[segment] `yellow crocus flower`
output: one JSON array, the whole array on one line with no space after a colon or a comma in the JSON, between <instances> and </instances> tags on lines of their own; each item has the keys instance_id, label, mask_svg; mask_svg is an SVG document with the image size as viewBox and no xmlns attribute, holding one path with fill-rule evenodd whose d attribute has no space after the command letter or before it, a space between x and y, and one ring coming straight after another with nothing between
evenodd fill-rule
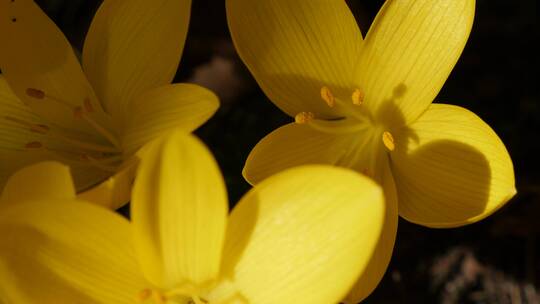
<instances>
[{"instance_id":1,"label":"yellow crocus flower","mask_svg":"<svg viewBox=\"0 0 540 304\"><path fill-rule=\"evenodd\" d=\"M319 165L299 167L278 174L259 184L244 196L227 217L227 197L223 179L211 154L196 138L180 131L150 143L144 151L132 196L131 222L105 208L77 200L67 167L55 162L40 163L19 171L8 181L0 201L0 298L8 303L46 304L51 303L131 303L194 303L198 304L239 303L265 304L282 303L328 304L339 302L364 270L376 246L384 221L384 203L382 188L371 180L351 170Z\"/></svg>"},{"instance_id":2,"label":"yellow crocus flower","mask_svg":"<svg viewBox=\"0 0 540 304\"><path fill-rule=\"evenodd\" d=\"M366 271L372 277L363 277L347 299L347 303L355 303L369 294L381 279L390 259L397 229L398 214L409 221L430 227L454 227L478 221L500 208L516 193L512 162L504 145L491 128L474 114L458 106L432 103L457 61L467 41L473 23L475 0L387 0L375 19L365 39L344 0L227 0L228 21L233 40L241 57L269 99L296 121L276 130L261 140L248 156L243 173L250 184L256 184L268 176L287 168L299 165L317 163L347 167L370 176L383 185L387 199L385 231L371 265L373 271Z\"/></svg>"},{"instance_id":3,"label":"yellow crocus flower","mask_svg":"<svg viewBox=\"0 0 540 304\"><path fill-rule=\"evenodd\" d=\"M134 168L129 159L143 144L156 136L175 127L181 127L187 131L192 131L206 121L218 108L218 99L212 92L193 84L170 84L177 69L187 34L191 0L105 0L95 15L86 38L82 55L82 67L64 35L32 0L1 0L0 5L0 116L0 189L11 174L24 165L43 160L58 160L71 165L77 190L82 191L108 178L112 178L84 195L84 199L95 200L114 209L127 201Z\"/></svg>"}]
</instances>

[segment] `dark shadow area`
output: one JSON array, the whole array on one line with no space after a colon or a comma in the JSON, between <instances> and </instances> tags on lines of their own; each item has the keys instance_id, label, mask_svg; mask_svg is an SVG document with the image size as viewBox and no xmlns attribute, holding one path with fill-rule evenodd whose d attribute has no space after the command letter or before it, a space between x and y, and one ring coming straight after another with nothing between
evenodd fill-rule
<instances>
[{"instance_id":1,"label":"dark shadow area","mask_svg":"<svg viewBox=\"0 0 540 304\"><path fill-rule=\"evenodd\" d=\"M414 222L418 214L426 214L418 219L424 223L450 222L461 222L465 220L482 214L488 202L491 182L491 168L485 156L472 146L455 141L445 140L441 140L422 145L410 152L402 145L397 145L395 153L391 153L392 167L397 189L400 215ZM403 146L404 152L400 151Z\"/></svg>"}]
</instances>

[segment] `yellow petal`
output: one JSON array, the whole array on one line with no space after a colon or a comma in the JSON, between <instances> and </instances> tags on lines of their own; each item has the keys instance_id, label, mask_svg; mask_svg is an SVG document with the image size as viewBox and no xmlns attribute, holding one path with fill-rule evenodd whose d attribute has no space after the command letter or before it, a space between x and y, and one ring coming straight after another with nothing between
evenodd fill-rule
<instances>
[{"instance_id":1,"label":"yellow petal","mask_svg":"<svg viewBox=\"0 0 540 304\"><path fill-rule=\"evenodd\" d=\"M44 200L21 203L3 209L0 218L0 280L3 284L0 288L9 303L26 303L30 304L51 303L122 303L131 304L139 292L148 286L144 280L138 267L131 241L130 227L128 221L116 214L103 208L79 201Z\"/></svg>"},{"instance_id":2,"label":"yellow petal","mask_svg":"<svg viewBox=\"0 0 540 304\"><path fill-rule=\"evenodd\" d=\"M227 0L226 4L229 27L238 53L268 97L281 109L293 117L300 112L307 111L330 117L339 116L339 107L331 109L321 98L321 88L327 85L336 95L349 97L352 93L353 68L356 63L362 43L361 33L352 14L344 1L327 1L323 0L307 1L272 0Z\"/></svg>"},{"instance_id":3,"label":"yellow petal","mask_svg":"<svg viewBox=\"0 0 540 304\"><path fill-rule=\"evenodd\" d=\"M83 63L84 69L107 111L116 119L123 118L130 102L145 91L171 82L176 72L179 63L187 33L190 13L191 0L108 0L103 2L96 14L87 35L83 51Z\"/></svg>"},{"instance_id":4,"label":"yellow petal","mask_svg":"<svg viewBox=\"0 0 540 304\"><path fill-rule=\"evenodd\" d=\"M318 131L307 125L301 124L291 123L275 130L260 141L253 149L249 155L243 170L243 174L247 181L253 185L258 183L265 178L279 172L292 167L307 164L337 164L340 160L349 150L353 148L354 135L334 134L325 133Z\"/></svg>"},{"instance_id":5,"label":"yellow petal","mask_svg":"<svg viewBox=\"0 0 540 304\"><path fill-rule=\"evenodd\" d=\"M132 218L135 231L135 243L145 275L153 283L163 288L178 287L184 285L198 288L215 279L218 274L225 233L227 210L227 200L225 186L217 164L208 150L199 140L181 130L177 130L169 136L162 137L148 147L142 157L133 190L132 203Z\"/></svg>"},{"instance_id":6,"label":"yellow petal","mask_svg":"<svg viewBox=\"0 0 540 304\"><path fill-rule=\"evenodd\" d=\"M469 35L474 18L475 0L388 0L378 14L367 35L359 61L357 80L359 88L364 91L364 104L377 115L385 116L386 103L397 106L402 113L405 123L414 121L431 103L443 85L461 54Z\"/></svg>"},{"instance_id":7,"label":"yellow petal","mask_svg":"<svg viewBox=\"0 0 540 304\"><path fill-rule=\"evenodd\" d=\"M124 148L127 154L133 153L146 143L157 137L176 128L180 128L188 132L193 131L209 119L215 112L219 106L219 101L217 96L210 91L202 87L191 84L176 84L163 86L145 93L134 100L128 110L129 115L127 118L123 141Z\"/></svg>"},{"instance_id":8,"label":"yellow petal","mask_svg":"<svg viewBox=\"0 0 540 304\"><path fill-rule=\"evenodd\" d=\"M89 126L80 122L73 113L73 106L84 106L85 100L89 101L94 109L101 109L95 96L68 41L56 26L41 10L33 1L29 0L0 1L0 39L2 46L0 50L0 69L16 95L33 109L33 111L51 122L66 126L73 130L79 130L91 134L96 132ZM27 89L38 90L46 95L35 97L40 94L29 94Z\"/></svg>"},{"instance_id":9,"label":"yellow petal","mask_svg":"<svg viewBox=\"0 0 540 304\"><path fill-rule=\"evenodd\" d=\"M75 198L75 191L69 168L61 163L49 161L43 162L28 166L20 170L10 177L3 190L0 200L0 204L11 203L16 203L24 201L44 199L71 199Z\"/></svg>"},{"instance_id":10,"label":"yellow petal","mask_svg":"<svg viewBox=\"0 0 540 304\"><path fill-rule=\"evenodd\" d=\"M133 182L134 181L137 167L137 161L132 161L117 173L98 185L83 192L78 195L78 199L94 203L95 204L100 205L113 210L120 208L129 202L131 198L131 193Z\"/></svg>"},{"instance_id":11,"label":"yellow petal","mask_svg":"<svg viewBox=\"0 0 540 304\"><path fill-rule=\"evenodd\" d=\"M223 259L224 277L232 282L228 295L220 287L212 297L243 297L250 303L325 303L337 303L343 298L356 279L365 269L379 239L384 219L384 203L382 191L372 180L350 170L328 166L312 165L290 169L267 179L258 185L241 200L231 214Z\"/></svg>"},{"instance_id":12,"label":"yellow petal","mask_svg":"<svg viewBox=\"0 0 540 304\"><path fill-rule=\"evenodd\" d=\"M461 107L434 103L408 130L404 129L395 135L398 144L391 154L394 175L398 193L400 215L409 221L431 227L453 227L471 223L486 217L501 207L516 193L513 166L509 155L503 143L490 127L473 113Z\"/></svg>"},{"instance_id":13,"label":"yellow petal","mask_svg":"<svg viewBox=\"0 0 540 304\"><path fill-rule=\"evenodd\" d=\"M375 178L380 182L384 192L385 200L385 213L383 230L379 239L375 250L365 271L357 281L343 302L347 304L355 304L360 302L368 296L377 286L385 274L392 255L398 227L398 208L395 184L386 154L383 159L379 159L379 167L380 171Z\"/></svg>"}]
</instances>

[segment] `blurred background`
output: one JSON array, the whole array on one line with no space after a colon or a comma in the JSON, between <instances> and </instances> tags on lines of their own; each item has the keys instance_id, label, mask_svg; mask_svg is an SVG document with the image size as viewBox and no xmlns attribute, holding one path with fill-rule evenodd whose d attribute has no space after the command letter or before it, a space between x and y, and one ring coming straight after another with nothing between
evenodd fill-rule
<instances>
[{"instance_id":1,"label":"blurred background","mask_svg":"<svg viewBox=\"0 0 540 304\"><path fill-rule=\"evenodd\" d=\"M539 289L540 279L540 208L539 139L540 103L538 99L537 60L538 53L537 0L477 0L476 18L471 36L459 62L436 100L469 108L492 126L505 143L514 161L518 193L507 206L486 220L463 228L434 230L415 225L400 219L398 235L393 259L381 284L364 303L478 303L503 304L540 303ZM220 111L196 133L211 148L224 173L232 206L249 188L240 173L250 149L268 133L291 120L269 101L258 87L235 53L227 28L224 0L193 0L191 23L185 50L175 82L194 82L214 90L222 101ZM37 0L39 4L64 32L76 49L81 50L85 34L100 0ZM384 0L349 0L348 3L356 17L364 35Z\"/></svg>"}]
</instances>

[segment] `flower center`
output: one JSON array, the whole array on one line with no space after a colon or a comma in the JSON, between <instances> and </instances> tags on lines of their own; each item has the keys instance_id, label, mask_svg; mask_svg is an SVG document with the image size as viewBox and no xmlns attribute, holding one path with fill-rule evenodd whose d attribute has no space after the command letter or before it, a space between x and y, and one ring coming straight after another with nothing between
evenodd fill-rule
<instances>
[{"instance_id":1,"label":"flower center","mask_svg":"<svg viewBox=\"0 0 540 304\"><path fill-rule=\"evenodd\" d=\"M93 134L86 134L68 129L67 126L60 126L56 124L37 124L24 119L10 116L4 116L3 118L26 130L40 135L40 139L27 142L22 148L25 150L44 150L53 153L55 157L64 162L94 166L106 171L115 172L122 161L122 151L119 140L108 130L94 118L96 112L89 99L84 99L80 105L73 105L65 101L50 95L41 90L33 88L28 88L25 93L33 99L37 101L50 103L51 107L61 107L65 110L71 111L74 118L94 131ZM102 143L98 143L94 138L97 136L102 139Z\"/></svg>"},{"instance_id":2,"label":"flower center","mask_svg":"<svg viewBox=\"0 0 540 304\"><path fill-rule=\"evenodd\" d=\"M323 101L331 108L338 106L345 110L348 116L330 120L326 119L318 119L314 112L300 112L295 117L295 122L299 124L307 124L317 130L327 133L339 134L359 132L368 129L374 129L376 133L382 134L381 139L382 143L388 151L395 151L394 136L387 130L380 130L382 127L376 124L370 112L363 107L365 95L360 89L355 89L351 95L351 102L346 102L335 96L327 86L323 86L320 91L320 95Z\"/></svg>"}]
</instances>

